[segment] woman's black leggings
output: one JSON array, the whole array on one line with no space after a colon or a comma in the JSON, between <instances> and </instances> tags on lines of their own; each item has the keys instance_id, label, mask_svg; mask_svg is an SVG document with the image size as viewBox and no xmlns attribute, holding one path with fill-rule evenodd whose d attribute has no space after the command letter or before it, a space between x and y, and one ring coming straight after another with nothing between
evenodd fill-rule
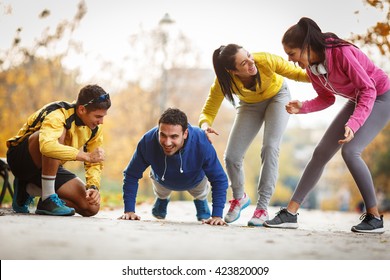
<instances>
[{"instance_id":1,"label":"woman's black leggings","mask_svg":"<svg viewBox=\"0 0 390 280\"><path fill-rule=\"evenodd\" d=\"M311 159L305 169L291 200L301 204L311 189L313 189L320 178L326 164L336 153L341 148L342 156L347 166L359 189L365 203L366 208L370 208L377 205L375 190L371 174L366 164L361 157L361 153L366 147L387 124L390 119L390 90L384 94L377 97L370 115L362 127L357 132L354 137L350 142L343 145L338 144L338 140L343 139L345 131L344 127L353 112L355 108L355 103L349 100L333 121L315 149Z\"/></svg>"}]
</instances>

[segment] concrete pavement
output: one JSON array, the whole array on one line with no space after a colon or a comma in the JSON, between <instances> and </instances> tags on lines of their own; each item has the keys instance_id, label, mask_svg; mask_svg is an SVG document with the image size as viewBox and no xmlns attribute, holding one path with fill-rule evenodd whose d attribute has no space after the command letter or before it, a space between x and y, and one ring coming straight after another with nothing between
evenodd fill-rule
<instances>
[{"instance_id":1,"label":"concrete pavement","mask_svg":"<svg viewBox=\"0 0 390 280\"><path fill-rule=\"evenodd\" d=\"M85 218L77 215L72 217L53 217L30 214L16 214L10 209L0 209L0 238L1 242L0 259L5 260L174 260L328 260L390 260L390 230L381 235L371 234L358 234L350 231L351 226L359 222L359 214L350 212L328 212L301 209L298 221L300 225L298 230L259 228L245 226L254 211L253 204L243 211L239 220L227 226L218 227L202 224L196 220L193 202L171 201L168 207L168 215L165 221L157 220L151 216L151 204L142 204L137 206L137 212L141 217L142 221L126 221L117 219L122 213L121 209L100 211L95 217ZM280 209L272 207L269 210L271 218ZM388 213L385 217L385 227L390 226L390 216Z\"/></svg>"}]
</instances>

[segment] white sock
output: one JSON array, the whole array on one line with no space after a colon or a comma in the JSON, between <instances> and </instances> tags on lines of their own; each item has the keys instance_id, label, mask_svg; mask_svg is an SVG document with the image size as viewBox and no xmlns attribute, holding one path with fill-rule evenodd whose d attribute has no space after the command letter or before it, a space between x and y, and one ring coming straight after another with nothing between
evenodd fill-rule
<instances>
[{"instance_id":1,"label":"white sock","mask_svg":"<svg viewBox=\"0 0 390 280\"><path fill-rule=\"evenodd\" d=\"M44 200L50 196L51 195L55 193L55 182L56 176L44 175L42 174L41 178L42 184L42 200Z\"/></svg>"}]
</instances>

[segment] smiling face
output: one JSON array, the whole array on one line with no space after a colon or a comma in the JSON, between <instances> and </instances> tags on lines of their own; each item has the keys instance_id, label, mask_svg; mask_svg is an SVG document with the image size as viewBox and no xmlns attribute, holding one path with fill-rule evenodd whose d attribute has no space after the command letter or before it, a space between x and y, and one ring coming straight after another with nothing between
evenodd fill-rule
<instances>
[{"instance_id":1,"label":"smiling face","mask_svg":"<svg viewBox=\"0 0 390 280\"><path fill-rule=\"evenodd\" d=\"M299 48L291 48L286 45L283 45L284 50L285 52L288 56L288 60L294 62L292 63L297 63L300 67L304 69L308 67L309 65L308 56L306 51L302 53L302 50Z\"/></svg>"},{"instance_id":2,"label":"smiling face","mask_svg":"<svg viewBox=\"0 0 390 280\"><path fill-rule=\"evenodd\" d=\"M159 128L159 142L163 150L165 155L169 156L173 155L181 149L184 145L185 139L187 139L188 135L188 129L186 129L183 133L183 129L181 125L174 125L170 124L160 123Z\"/></svg>"},{"instance_id":3,"label":"smiling face","mask_svg":"<svg viewBox=\"0 0 390 280\"><path fill-rule=\"evenodd\" d=\"M254 59L251 53L242 48L240 48L236 54L235 57L235 66L236 70L231 70L232 73L240 77L248 77L253 76L257 74L257 69L255 65Z\"/></svg>"},{"instance_id":4,"label":"smiling face","mask_svg":"<svg viewBox=\"0 0 390 280\"><path fill-rule=\"evenodd\" d=\"M288 56L288 60L298 64L302 69L306 69L307 68L311 65L320 63L323 62L319 59L319 55L311 49L310 50L310 61L309 58L308 51L304 50L303 52L301 48L292 48L284 44L283 47L285 52Z\"/></svg>"},{"instance_id":5,"label":"smiling face","mask_svg":"<svg viewBox=\"0 0 390 280\"><path fill-rule=\"evenodd\" d=\"M88 126L91 130L95 129L98 125L103 124L103 120L106 115L108 110L106 109L99 109L91 111L88 111L83 105L79 105L77 110L77 114L86 126Z\"/></svg>"}]
</instances>

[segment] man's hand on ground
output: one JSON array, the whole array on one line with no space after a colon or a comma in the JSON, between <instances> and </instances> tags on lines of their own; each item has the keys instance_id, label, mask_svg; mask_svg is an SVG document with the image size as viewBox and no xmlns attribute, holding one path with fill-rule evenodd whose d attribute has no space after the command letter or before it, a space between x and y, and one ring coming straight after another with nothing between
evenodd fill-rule
<instances>
[{"instance_id":1,"label":"man's hand on ground","mask_svg":"<svg viewBox=\"0 0 390 280\"><path fill-rule=\"evenodd\" d=\"M118 218L118 219L127 220L140 220L141 218L141 217L137 215L133 212L125 212L123 215Z\"/></svg>"},{"instance_id":2,"label":"man's hand on ground","mask_svg":"<svg viewBox=\"0 0 390 280\"><path fill-rule=\"evenodd\" d=\"M205 223L211 225L219 225L224 226L222 225L226 225L228 224L224 221L223 221L221 217L211 217L211 218L207 220L203 220L202 223Z\"/></svg>"}]
</instances>

